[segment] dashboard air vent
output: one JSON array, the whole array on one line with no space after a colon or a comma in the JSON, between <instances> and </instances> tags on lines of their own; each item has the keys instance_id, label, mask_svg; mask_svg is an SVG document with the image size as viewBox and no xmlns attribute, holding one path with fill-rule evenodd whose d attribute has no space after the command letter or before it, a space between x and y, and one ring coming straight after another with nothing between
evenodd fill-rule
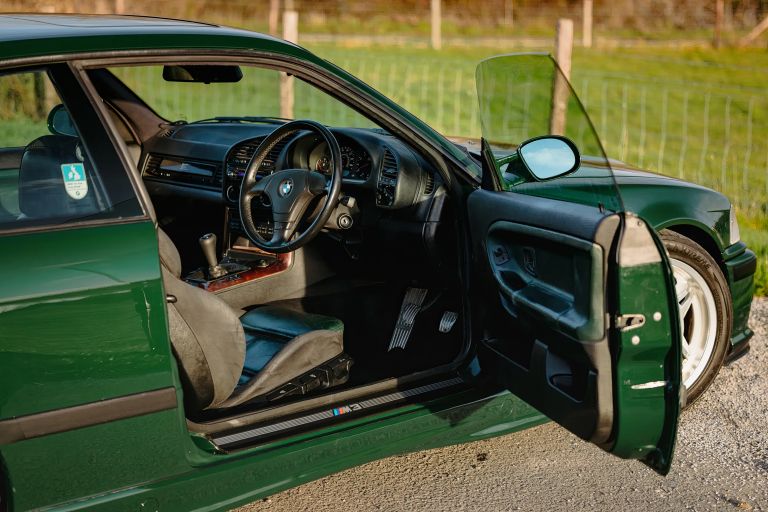
<instances>
[{"instance_id":1,"label":"dashboard air vent","mask_svg":"<svg viewBox=\"0 0 768 512\"><path fill-rule=\"evenodd\" d=\"M246 162L246 164L250 161L257 148L263 139L257 139L239 146L233 155L233 158L239 161Z\"/></svg>"},{"instance_id":2,"label":"dashboard air vent","mask_svg":"<svg viewBox=\"0 0 768 512\"><path fill-rule=\"evenodd\" d=\"M265 159L262 163L262 167L267 167L273 169L283 149L288 143L288 137L284 138L271 149Z\"/></svg>"},{"instance_id":3,"label":"dashboard air vent","mask_svg":"<svg viewBox=\"0 0 768 512\"><path fill-rule=\"evenodd\" d=\"M382 175L390 177L396 177L398 173L398 163L396 158L392 152L389 148L385 148L384 151L382 167Z\"/></svg>"},{"instance_id":4,"label":"dashboard air vent","mask_svg":"<svg viewBox=\"0 0 768 512\"><path fill-rule=\"evenodd\" d=\"M430 173L427 173L427 177L424 189L424 195L430 195L434 192L435 184L434 175Z\"/></svg>"},{"instance_id":5,"label":"dashboard air vent","mask_svg":"<svg viewBox=\"0 0 768 512\"><path fill-rule=\"evenodd\" d=\"M149 155L146 161L144 175L156 176L160 174L160 165L162 161L162 157L155 155Z\"/></svg>"},{"instance_id":6,"label":"dashboard air vent","mask_svg":"<svg viewBox=\"0 0 768 512\"><path fill-rule=\"evenodd\" d=\"M247 142L237 146L227 161L227 175L230 177L242 177L255 153L258 148L265 138L261 137ZM280 154L289 140L284 139L272 148L261 164L262 173L270 173L273 171Z\"/></svg>"},{"instance_id":7,"label":"dashboard air vent","mask_svg":"<svg viewBox=\"0 0 768 512\"><path fill-rule=\"evenodd\" d=\"M171 126L164 129L156 135L158 136L156 137L163 138L169 138L176 132L177 128L178 127L172 126Z\"/></svg>"},{"instance_id":8,"label":"dashboard air vent","mask_svg":"<svg viewBox=\"0 0 768 512\"><path fill-rule=\"evenodd\" d=\"M223 181L223 170L221 166L217 166L214 172L213 181L214 185L218 186L219 187L222 185Z\"/></svg>"}]
</instances>

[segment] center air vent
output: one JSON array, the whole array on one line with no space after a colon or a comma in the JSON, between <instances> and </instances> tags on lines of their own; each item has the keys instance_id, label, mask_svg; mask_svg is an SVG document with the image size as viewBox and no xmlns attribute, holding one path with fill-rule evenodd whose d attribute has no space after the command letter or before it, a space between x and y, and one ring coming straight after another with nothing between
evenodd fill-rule
<instances>
[{"instance_id":1,"label":"center air vent","mask_svg":"<svg viewBox=\"0 0 768 512\"><path fill-rule=\"evenodd\" d=\"M378 206L388 208L393 207L396 198L398 175L399 172L397 159L393 153L389 148L384 148L381 173L378 179L375 199Z\"/></svg>"},{"instance_id":2,"label":"center air vent","mask_svg":"<svg viewBox=\"0 0 768 512\"><path fill-rule=\"evenodd\" d=\"M383 157L382 172L383 175L389 177L396 178L398 173L398 163L396 158L389 148L385 148Z\"/></svg>"}]
</instances>

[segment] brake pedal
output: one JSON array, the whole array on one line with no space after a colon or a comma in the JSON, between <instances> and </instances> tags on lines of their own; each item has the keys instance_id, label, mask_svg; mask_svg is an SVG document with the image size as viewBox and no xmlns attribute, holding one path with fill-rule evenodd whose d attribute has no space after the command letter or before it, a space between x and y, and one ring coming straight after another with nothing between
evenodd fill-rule
<instances>
[{"instance_id":1,"label":"brake pedal","mask_svg":"<svg viewBox=\"0 0 768 512\"><path fill-rule=\"evenodd\" d=\"M389 346L388 351L398 348L404 349L406 346L410 337L416 317L419 312L426 297L428 289L408 288L405 294L401 308Z\"/></svg>"}]
</instances>

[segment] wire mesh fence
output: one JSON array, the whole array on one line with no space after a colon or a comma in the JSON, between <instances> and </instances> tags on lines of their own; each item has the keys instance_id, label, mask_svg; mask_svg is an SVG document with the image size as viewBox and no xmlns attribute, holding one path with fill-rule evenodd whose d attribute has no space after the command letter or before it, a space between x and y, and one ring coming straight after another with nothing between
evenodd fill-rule
<instances>
[{"instance_id":1,"label":"wire mesh fence","mask_svg":"<svg viewBox=\"0 0 768 512\"><path fill-rule=\"evenodd\" d=\"M609 157L649 170L702 184L724 193L745 212L764 213L768 196L768 141L765 136L768 131L768 88L733 89L717 84L695 84L672 79L662 81L622 74L574 70L573 85L589 112ZM375 87L446 135L477 137L481 136L474 82L474 62L464 64L377 58L367 60L362 53L354 58L342 59L338 63ZM525 105L526 97L516 99Z\"/></svg>"}]
</instances>

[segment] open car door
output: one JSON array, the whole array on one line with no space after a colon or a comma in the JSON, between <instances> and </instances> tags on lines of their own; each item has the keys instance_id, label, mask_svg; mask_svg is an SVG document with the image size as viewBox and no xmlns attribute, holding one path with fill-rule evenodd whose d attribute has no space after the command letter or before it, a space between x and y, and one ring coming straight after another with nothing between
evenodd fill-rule
<instances>
[{"instance_id":1,"label":"open car door","mask_svg":"<svg viewBox=\"0 0 768 512\"><path fill-rule=\"evenodd\" d=\"M611 169L586 113L551 57L531 54L496 57L481 63L476 74L483 129L484 187L469 194L468 205L475 271L472 282L473 325L479 342L478 355L483 372L564 427L616 456L643 460L661 474L668 472L672 459L681 400L680 338L672 274L662 243L645 221L624 210ZM524 144L527 139L549 136Z\"/></svg>"}]
</instances>

